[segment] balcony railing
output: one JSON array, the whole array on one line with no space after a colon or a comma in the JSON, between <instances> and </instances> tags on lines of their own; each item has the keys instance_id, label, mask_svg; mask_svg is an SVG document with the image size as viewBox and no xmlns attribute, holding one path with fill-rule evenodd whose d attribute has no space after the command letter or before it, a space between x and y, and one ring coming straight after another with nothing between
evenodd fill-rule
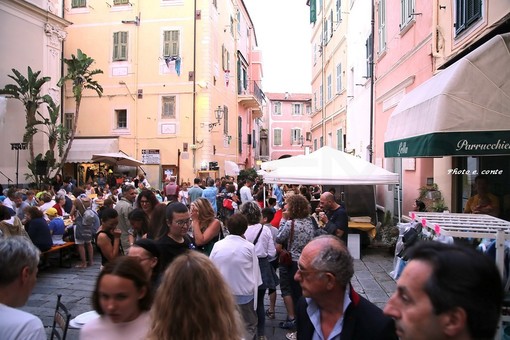
<instances>
[{"instance_id":1,"label":"balcony railing","mask_svg":"<svg viewBox=\"0 0 510 340\"><path fill-rule=\"evenodd\" d=\"M246 89L242 86L238 86L238 102L246 108L252 108L253 118L262 117L262 106L264 98L264 94L256 81L249 81L247 85L248 85Z\"/></svg>"}]
</instances>

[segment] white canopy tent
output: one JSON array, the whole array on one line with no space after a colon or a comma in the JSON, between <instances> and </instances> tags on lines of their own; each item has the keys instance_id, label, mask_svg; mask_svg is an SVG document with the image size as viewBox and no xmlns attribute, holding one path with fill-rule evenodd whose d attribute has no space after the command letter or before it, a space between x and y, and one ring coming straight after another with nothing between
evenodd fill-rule
<instances>
[{"instance_id":1,"label":"white canopy tent","mask_svg":"<svg viewBox=\"0 0 510 340\"><path fill-rule=\"evenodd\" d=\"M267 171L263 176L265 183L314 184L325 185L362 185L399 184L399 179L398 174L393 173L364 160L338 150L327 146L307 155L301 155L271 162L263 163L261 168Z\"/></svg>"}]
</instances>

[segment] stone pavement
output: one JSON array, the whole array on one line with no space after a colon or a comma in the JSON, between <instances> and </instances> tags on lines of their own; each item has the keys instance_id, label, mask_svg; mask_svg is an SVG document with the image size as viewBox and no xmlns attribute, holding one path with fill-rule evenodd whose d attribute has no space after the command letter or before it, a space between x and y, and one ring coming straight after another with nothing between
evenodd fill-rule
<instances>
[{"instance_id":1,"label":"stone pavement","mask_svg":"<svg viewBox=\"0 0 510 340\"><path fill-rule=\"evenodd\" d=\"M73 317L92 309L90 299L91 295L99 269L100 258L96 253L95 260L95 265L86 269L66 268L60 268L56 265L39 272L36 285L27 303L22 309L40 317L49 334L51 328L57 295L62 293L62 301L68 308ZM396 288L395 282L388 273L393 269L393 258L385 248L364 248L361 260L354 260L355 272L352 284L355 290L372 302L382 308ZM278 295L274 320L266 319L266 338L276 340L285 339L286 330L280 329L277 324L286 318L285 308L278 290ZM74 329L69 329L67 340L79 339L79 330ZM266 308L269 303L266 295Z\"/></svg>"}]
</instances>

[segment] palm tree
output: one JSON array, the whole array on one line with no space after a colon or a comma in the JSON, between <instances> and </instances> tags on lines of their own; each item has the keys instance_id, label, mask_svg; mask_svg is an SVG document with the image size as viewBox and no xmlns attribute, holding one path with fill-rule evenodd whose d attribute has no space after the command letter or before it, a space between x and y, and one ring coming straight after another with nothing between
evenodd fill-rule
<instances>
[{"instance_id":1,"label":"palm tree","mask_svg":"<svg viewBox=\"0 0 510 340\"><path fill-rule=\"evenodd\" d=\"M37 111L40 105L44 103L49 103L53 99L48 95L41 96L41 89L45 83L50 81L51 77L43 77L39 78L41 71L35 72L35 74L29 66L28 68L28 77L23 76L18 70L12 68L13 75L7 75L17 83L15 84L8 84L2 89L0 89L0 94L6 94L20 101L24 105L26 114L26 120L25 133L23 137L23 141L29 143L30 163L34 164L35 155L34 155L33 136L36 134L37 130L35 126L38 122L36 118Z\"/></svg>"},{"instance_id":2,"label":"palm tree","mask_svg":"<svg viewBox=\"0 0 510 340\"><path fill-rule=\"evenodd\" d=\"M75 100L75 112L69 140L63 156L61 160L57 174L61 172L68 156L71 147L75 137L80 108L83 92L86 89L90 89L95 91L101 97L104 89L92 77L97 74L101 74L104 72L99 69L89 70L89 67L93 64L95 60L89 57L79 49L77 51L77 55L72 54L70 59L64 59L63 61L67 66L67 74L59 80L58 85L62 86L66 81L71 80L73 93Z\"/></svg>"},{"instance_id":3,"label":"palm tree","mask_svg":"<svg viewBox=\"0 0 510 340\"><path fill-rule=\"evenodd\" d=\"M59 159L62 155L65 147L69 139L69 131L63 124L58 122L60 115L60 105L55 104L52 99L48 104L48 118L44 117L41 113L37 112L37 113L42 120L38 121L36 125L45 125L47 129L41 130L48 138L49 148L44 156L41 154L36 157L36 159L41 157L48 162L47 174L45 175L48 179L50 172L60 167L56 160L55 148L57 148Z\"/></svg>"}]
</instances>

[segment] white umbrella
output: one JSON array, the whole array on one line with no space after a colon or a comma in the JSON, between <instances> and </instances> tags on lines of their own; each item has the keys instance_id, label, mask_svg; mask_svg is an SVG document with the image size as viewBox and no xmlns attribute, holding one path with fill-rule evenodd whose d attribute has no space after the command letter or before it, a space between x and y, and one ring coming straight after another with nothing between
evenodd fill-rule
<instances>
[{"instance_id":1,"label":"white umbrella","mask_svg":"<svg viewBox=\"0 0 510 340\"><path fill-rule=\"evenodd\" d=\"M92 155L92 162L99 162L106 163L114 165L135 166L139 166L145 164L125 154L119 152L117 153L112 153L96 154Z\"/></svg>"},{"instance_id":2,"label":"white umbrella","mask_svg":"<svg viewBox=\"0 0 510 340\"><path fill-rule=\"evenodd\" d=\"M224 164L225 174L229 176L238 176L240 172L240 170L239 165L232 161L225 160Z\"/></svg>"}]
</instances>

